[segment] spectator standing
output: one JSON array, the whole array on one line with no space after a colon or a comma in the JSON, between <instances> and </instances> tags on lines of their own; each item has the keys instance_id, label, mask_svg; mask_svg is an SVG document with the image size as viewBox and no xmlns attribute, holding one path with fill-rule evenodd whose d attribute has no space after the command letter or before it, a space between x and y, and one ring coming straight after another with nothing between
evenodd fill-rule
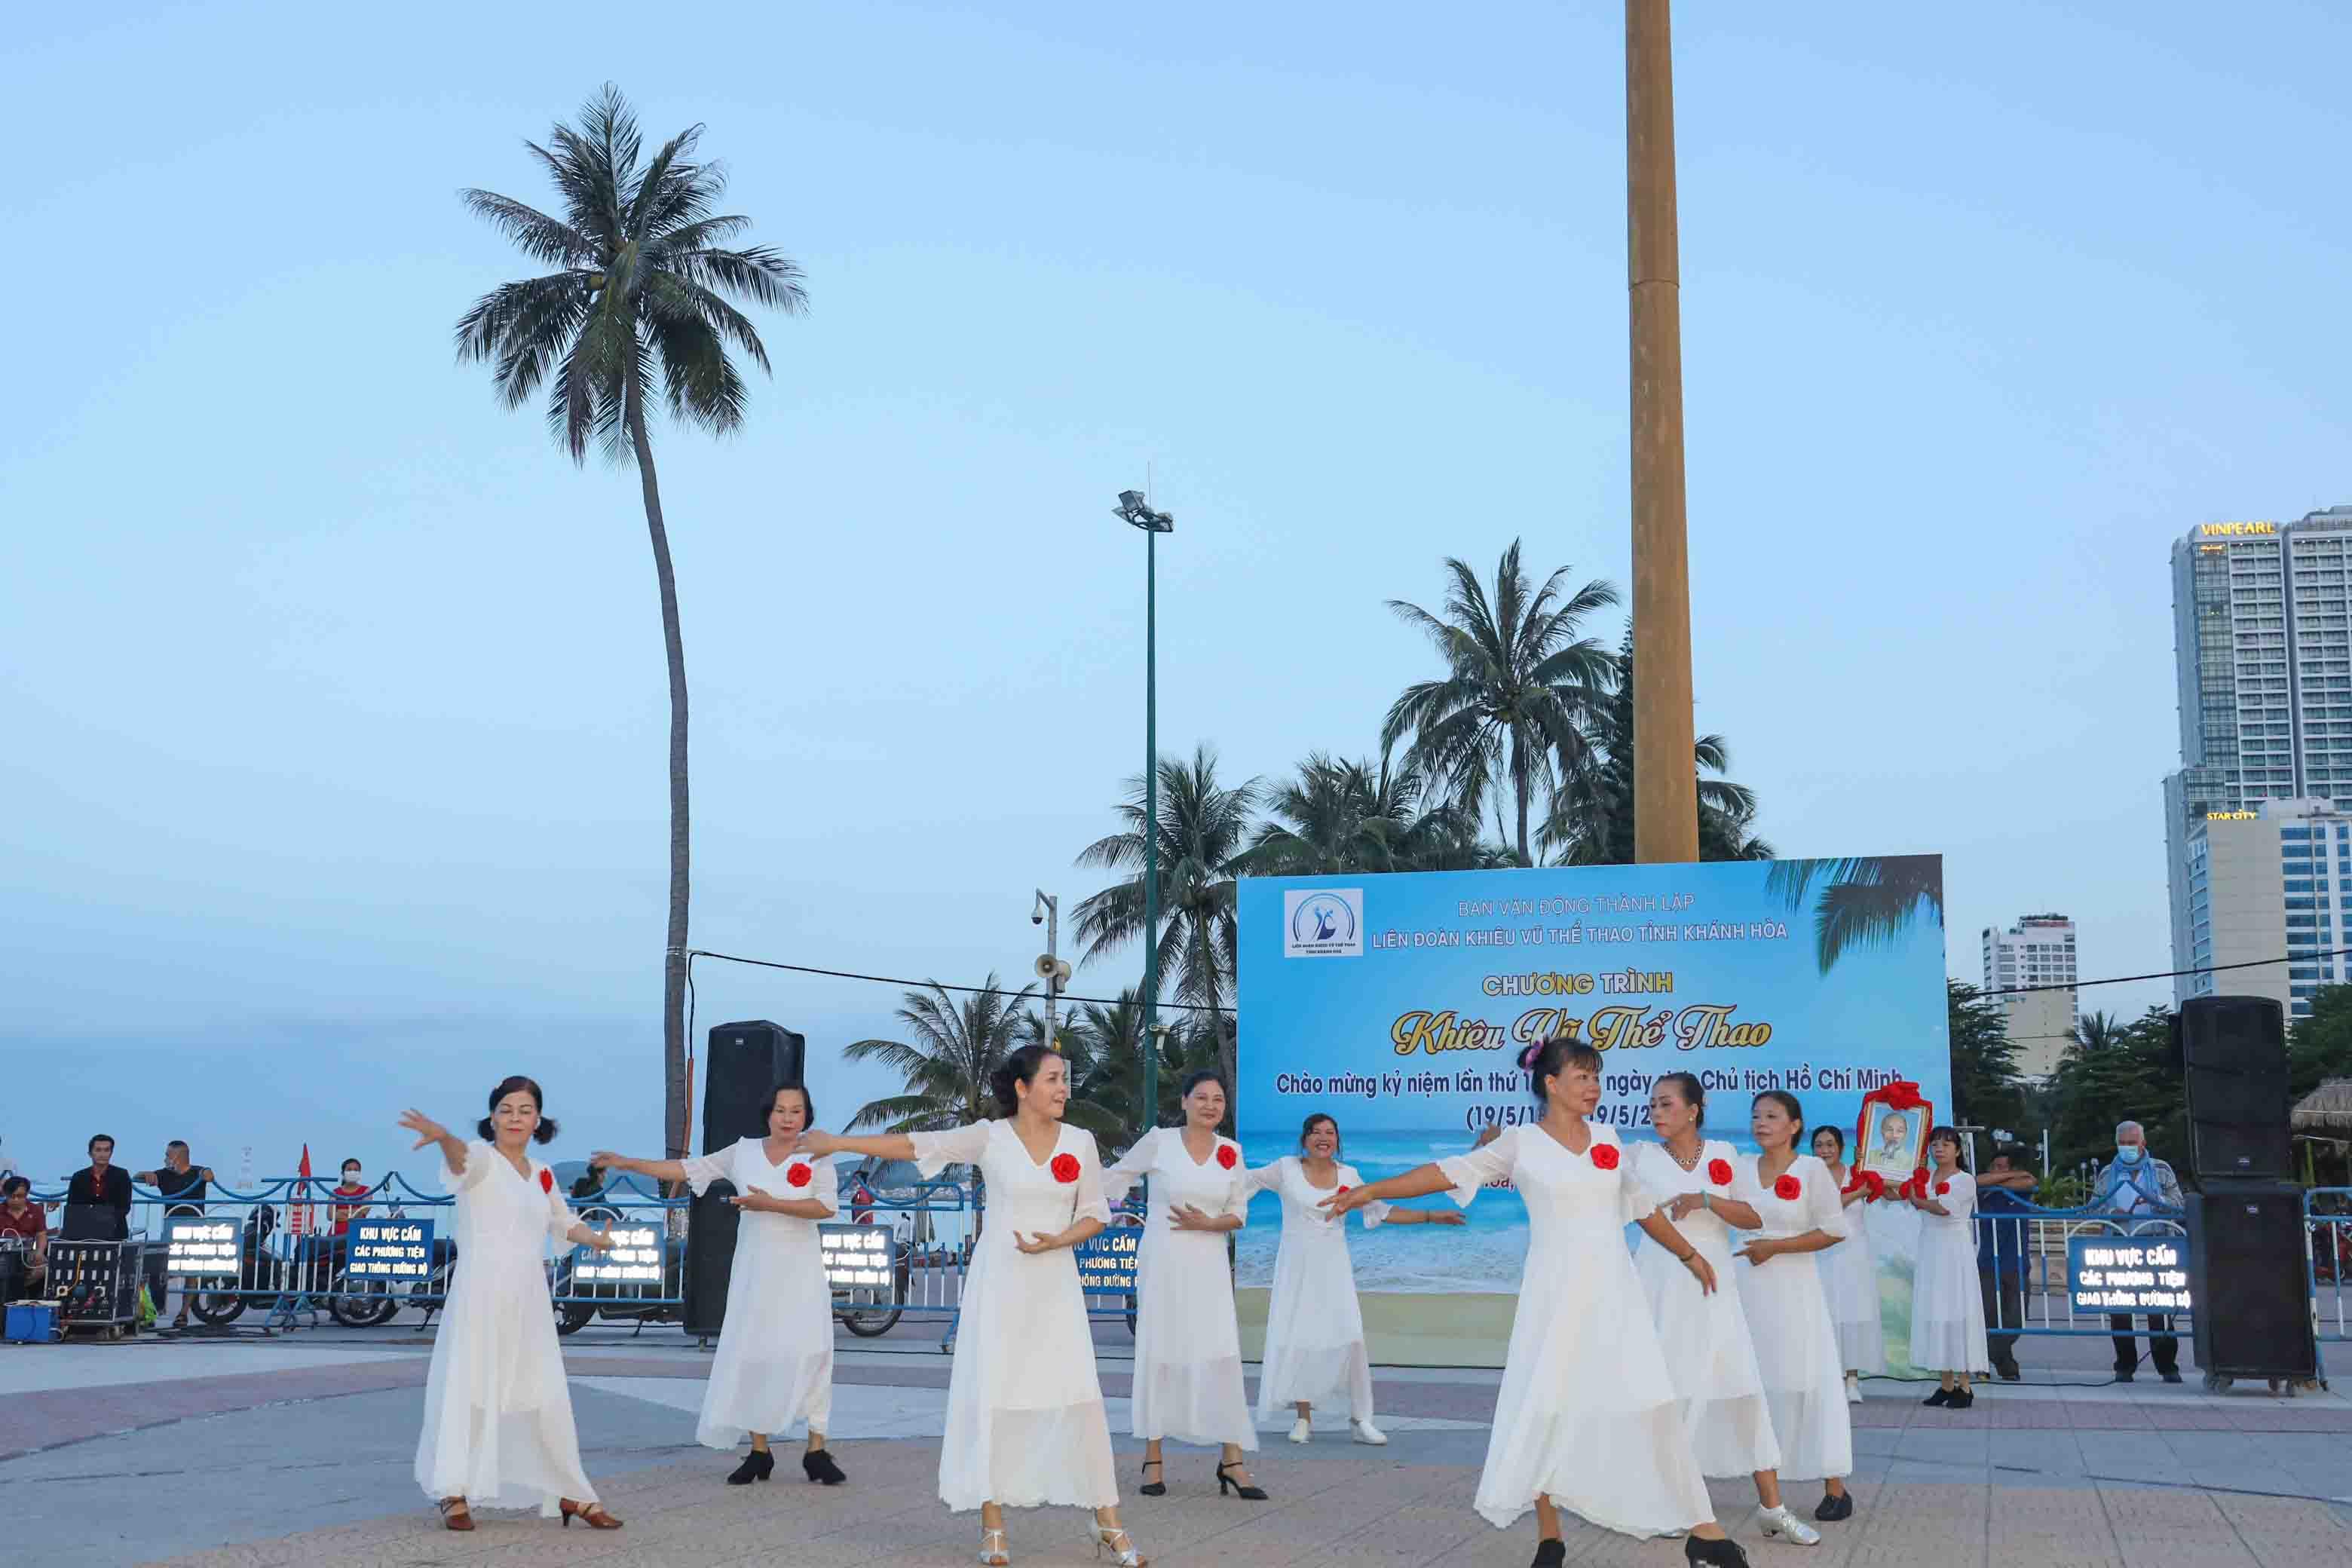
<instances>
[{"instance_id":1,"label":"spectator standing","mask_svg":"<svg viewBox=\"0 0 2352 1568\"><path fill-rule=\"evenodd\" d=\"M352 1200L364 1197L372 1191L363 1182L362 1163L356 1159L346 1159L341 1168L341 1181L330 1194L338 1200ZM331 1206L331 1235L339 1240L346 1238L349 1226L354 1220L367 1218L372 1212L372 1205L347 1201L341 1201Z\"/></svg>"},{"instance_id":2,"label":"spectator standing","mask_svg":"<svg viewBox=\"0 0 2352 1568\"><path fill-rule=\"evenodd\" d=\"M2028 1217L2037 1207L2029 1200L2039 1181L2031 1171L2017 1168L2011 1154L2003 1151L1993 1155L1990 1169L1978 1176L1977 1251L1979 1283L1987 1331L1987 1343L1992 1368L2004 1381L2020 1382L2022 1374L2013 1354L2025 1312L2023 1292L2031 1232Z\"/></svg>"},{"instance_id":3,"label":"spectator standing","mask_svg":"<svg viewBox=\"0 0 2352 1568\"><path fill-rule=\"evenodd\" d=\"M2124 1121L2116 1129L2116 1160L2103 1171L2093 1187L2089 1205L2094 1210L2150 1219L2178 1217L2186 1211L2180 1185L2171 1165L2147 1152L2144 1128L2137 1121ZM2150 1357L2164 1382L2175 1384L2183 1381L2178 1368L2178 1341L2168 1314L2147 1314ZM2130 1313L2111 1313L2108 1321L2115 1332L2115 1372L2117 1382L2132 1382L2138 1363L2133 1317ZM2131 1234L2123 1224L2113 1226L2123 1234Z\"/></svg>"},{"instance_id":4,"label":"spectator standing","mask_svg":"<svg viewBox=\"0 0 2352 1568\"><path fill-rule=\"evenodd\" d=\"M26 1258L26 1283L27 1294L37 1294L34 1288L46 1275L47 1223L42 1205L31 1200L29 1179L11 1173L0 1182L0 1236L22 1238Z\"/></svg>"},{"instance_id":5,"label":"spectator standing","mask_svg":"<svg viewBox=\"0 0 2352 1568\"><path fill-rule=\"evenodd\" d=\"M198 1168L192 1165L189 1146L184 1141L174 1140L167 1143L163 1165L152 1171L137 1173L133 1181L154 1186L165 1202L165 1218L203 1215L210 1182L215 1179L210 1167ZM166 1256L159 1249L151 1254L147 1272L158 1312L171 1284L162 1277ZM184 1330L188 1327L189 1309L202 1282L193 1276L179 1281L182 1292L181 1307L171 1326Z\"/></svg>"},{"instance_id":6,"label":"spectator standing","mask_svg":"<svg viewBox=\"0 0 2352 1568\"><path fill-rule=\"evenodd\" d=\"M89 1165L73 1173L68 1180L64 1220L61 1229L61 1239L121 1241L128 1238L132 1193L131 1175L110 1162L116 1141L110 1135L99 1134L89 1140Z\"/></svg>"}]
</instances>

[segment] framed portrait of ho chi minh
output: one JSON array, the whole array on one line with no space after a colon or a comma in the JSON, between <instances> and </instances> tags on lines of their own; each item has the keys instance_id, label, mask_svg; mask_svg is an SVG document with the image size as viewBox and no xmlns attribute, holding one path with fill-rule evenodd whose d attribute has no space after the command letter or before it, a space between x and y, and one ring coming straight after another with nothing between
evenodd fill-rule
<instances>
[{"instance_id":1,"label":"framed portrait of ho chi minh","mask_svg":"<svg viewBox=\"0 0 2352 1568\"><path fill-rule=\"evenodd\" d=\"M1871 1091L1864 1100L1857 1126L1854 1168L1877 1173L1892 1186L1909 1179L1926 1162L1927 1136L1934 1120L1932 1104L1919 1097L1916 1084L1900 1081Z\"/></svg>"}]
</instances>

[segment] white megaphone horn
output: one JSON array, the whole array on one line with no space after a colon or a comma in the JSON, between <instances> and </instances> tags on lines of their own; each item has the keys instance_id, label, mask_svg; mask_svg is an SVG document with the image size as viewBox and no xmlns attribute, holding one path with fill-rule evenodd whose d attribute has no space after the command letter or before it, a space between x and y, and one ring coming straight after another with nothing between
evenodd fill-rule
<instances>
[{"instance_id":1,"label":"white megaphone horn","mask_svg":"<svg viewBox=\"0 0 2352 1568\"><path fill-rule=\"evenodd\" d=\"M1041 954L1035 959L1033 968L1038 978L1057 984L1066 984L1071 979L1072 970L1067 962L1059 960L1051 954Z\"/></svg>"}]
</instances>

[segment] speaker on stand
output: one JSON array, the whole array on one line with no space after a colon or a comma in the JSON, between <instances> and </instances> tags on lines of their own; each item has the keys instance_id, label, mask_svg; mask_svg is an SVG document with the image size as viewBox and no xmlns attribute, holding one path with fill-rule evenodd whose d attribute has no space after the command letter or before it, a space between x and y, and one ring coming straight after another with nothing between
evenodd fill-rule
<instances>
[{"instance_id":1,"label":"speaker on stand","mask_svg":"<svg viewBox=\"0 0 2352 1568\"><path fill-rule=\"evenodd\" d=\"M743 1138L764 1139L772 1092L778 1084L803 1082L805 1037L767 1020L719 1024L709 1032L703 1089L702 1152L713 1155ZM732 1184L722 1180L692 1200L688 1212L683 1309L687 1333L705 1340L716 1336L722 1327L740 1211L723 1200L736 1194Z\"/></svg>"},{"instance_id":2,"label":"speaker on stand","mask_svg":"<svg viewBox=\"0 0 2352 1568\"><path fill-rule=\"evenodd\" d=\"M2284 1008L2270 998L2228 996L2190 999L2174 1017L2175 1038L2180 1051L2188 1121L2189 1166L2200 1191L2184 1194L2191 1265L2193 1352L2209 1391L2226 1388L2237 1378L2262 1378L2287 1393L2318 1375L2302 1189L2292 1183Z\"/></svg>"}]
</instances>

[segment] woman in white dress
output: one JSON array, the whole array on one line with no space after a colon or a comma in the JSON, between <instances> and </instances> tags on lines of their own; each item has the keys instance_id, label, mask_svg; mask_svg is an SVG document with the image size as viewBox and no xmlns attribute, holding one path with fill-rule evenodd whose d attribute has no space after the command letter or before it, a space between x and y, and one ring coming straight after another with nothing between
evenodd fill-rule
<instances>
[{"instance_id":1,"label":"woman in white dress","mask_svg":"<svg viewBox=\"0 0 2352 1568\"><path fill-rule=\"evenodd\" d=\"M1508 1528L1532 1506L1541 1533L1534 1568L1558 1568L1566 1559L1559 1510L1562 1506L1596 1524L1640 1538L1686 1531L1685 1560L1738 1568L1748 1559L1715 1521L1704 1480L1691 1453L1644 1295L1621 1234L1626 1223L1636 1223L1709 1290L1717 1288L1712 1267L1654 1211L1655 1201L1633 1180L1612 1130L1586 1121L1601 1092L1599 1053L1584 1043L1559 1037L1520 1055L1541 1119L1510 1128L1475 1150L1336 1194L1324 1203L1336 1215L1374 1203L1447 1191L1465 1207L1487 1184L1509 1180L1527 1204L1530 1245L1475 1508L1496 1528Z\"/></svg>"},{"instance_id":2,"label":"woman in white dress","mask_svg":"<svg viewBox=\"0 0 2352 1568\"><path fill-rule=\"evenodd\" d=\"M1811 1146L1837 1184L1847 1224L1846 1240L1816 1255L1838 1342L1847 1403L1861 1403L1859 1377L1885 1373L1884 1340L1875 1256L1866 1218L1872 1193L1865 1174L1846 1165L1844 1137L1840 1128L1827 1124L1814 1131Z\"/></svg>"},{"instance_id":3,"label":"woman in white dress","mask_svg":"<svg viewBox=\"0 0 2352 1568\"><path fill-rule=\"evenodd\" d=\"M1922 1217L1914 1270L1909 1360L1915 1367L1937 1370L1940 1386L1922 1403L1958 1409L1973 1406L1971 1374L1990 1371L1981 1295L1976 1268L1977 1247L1973 1223L1976 1203L1974 1178L1958 1167L1961 1147L1957 1131L1938 1125L1927 1136L1932 1168L1922 1182L1917 1176L1905 1184L1905 1194Z\"/></svg>"},{"instance_id":4,"label":"woman in white dress","mask_svg":"<svg viewBox=\"0 0 2352 1568\"><path fill-rule=\"evenodd\" d=\"M1253 1186L1237 1142L1215 1131L1225 1113L1226 1094L1215 1072L1201 1069L1184 1079L1181 1103L1187 1121L1182 1128L1153 1128L1105 1173L1105 1194L1117 1205L1138 1180L1150 1176L1150 1206L1138 1256L1137 1319L1131 1400L1132 1435L1146 1441L1144 1496L1164 1495L1163 1439L1222 1446L1216 1474L1221 1497L1232 1487L1246 1500L1266 1499L1243 1464L1243 1455L1258 1446L1245 1395L1231 1269L1224 1237L1244 1226Z\"/></svg>"},{"instance_id":5,"label":"woman in white dress","mask_svg":"<svg viewBox=\"0 0 2352 1568\"><path fill-rule=\"evenodd\" d=\"M1825 1493L1812 1517L1830 1522L1851 1517L1853 1506L1843 1480L1853 1469L1851 1427L1835 1330L1814 1255L1843 1246L1847 1223L1836 1184L1820 1159L1801 1152L1802 1110L1794 1096L1775 1089L1754 1098L1750 1131L1760 1153L1737 1161L1733 1198L1748 1212L1731 1222L1750 1235L1739 1249L1738 1289L1748 1316L1768 1405L1781 1451L1780 1474L1786 1480L1822 1480Z\"/></svg>"},{"instance_id":6,"label":"woman in white dress","mask_svg":"<svg viewBox=\"0 0 2352 1568\"><path fill-rule=\"evenodd\" d=\"M1729 1226L1753 1226L1754 1215L1733 1198L1736 1152L1728 1142L1704 1138L1705 1090L1696 1074L1674 1071L1660 1078L1651 1098L1652 1122L1664 1142L1633 1146L1627 1157L1640 1184L1683 1245L1705 1257L1720 1287L1709 1292L1670 1248L1646 1237L1636 1248L1635 1266L1648 1300L1687 1440L1702 1474L1712 1477L1751 1476L1757 1488L1764 1532L1810 1546L1821 1537L1784 1506L1778 1482L1780 1454L1741 1296L1727 1286L1734 1273Z\"/></svg>"},{"instance_id":7,"label":"woman in white dress","mask_svg":"<svg viewBox=\"0 0 2352 1568\"><path fill-rule=\"evenodd\" d=\"M469 1502L504 1510L537 1507L544 1517L579 1518L596 1530L621 1528L584 1478L544 1266L550 1239L610 1249L610 1237L576 1220L547 1166L530 1157L529 1144L552 1141L558 1124L541 1115L543 1093L530 1079L513 1075L492 1089L478 1141L462 1141L416 1109L404 1112L398 1124L417 1135L416 1148L439 1145L446 1187L456 1195L453 1232L459 1254L431 1355L415 1475L450 1531L473 1531Z\"/></svg>"},{"instance_id":8,"label":"woman in white dress","mask_svg":"<svg viewBox=\"0 0 2352 1568\"><path fill-rule=\"evenodd\" d=\"M728 1201L742 1212L730 1272L725 1314L698 1423L697 1440L705 1447L731 1451L748 1431L751 1449L727 1480L738 1485L772 1479L774 1464L769 1437L806 1424L803 1469L809 1481L837 1485L847 1479L826 1448L834 1354L834 1318L817 1226L838 1213L838 1183L829 1158L795 1155L793 1143L814 1121L813 1101L804 1085L786 1082L772 1090L765 1139L742 1139L719 1152L679 1161L635 1159L602 1151L591 1154L590 1165L630 1172L662 1181L689 1183L698 1196L720 1179L735 1186Z\"/></svg>"},{"instance_id":9,"label":"woman in white dress","mask_svg":"<svg viewBox=\"0 0 2352 1568\"><path fill-rule=\"evenodd\" d=\"M799 1140L801 1152L822 1157L843 1152L880 1160L913 1160L927 1177L960 1163L977 1168L986 1205L962 1289L940 1467L940 1497L954 1511L981 1510L980 1563L1000 1568L1010 1563L1003 1513L1004 1507L1076 1506L1093 1510L1093 1539L1125 1568L1145 1568L1119 1518L1111 1447L1078 1271L1069 1250L1100 1232L1110 1219L1093 1135L1063 1122L1070 1089L1066 1065L1058 1054L1034 1044L1012 1052L991 1082L1003 1118L943 1131L851 1137L810 1131Z\"/></svg>"},{"instance_id":10,"label":"woman in white dress","mask_svg":"<svg viewBox=\"0 0 2352 1568\"><path fill-rule=\"evenodd\" d=\"M1312 1405L1347 1400L1354 1441L1380 1447L1388 1440L1373 1423L1373 1398L1367 1346L1343 1219L1335 1221L1320 1203L1332 1193L1363 1184L1354 1166L1339 1163L1340 1135L1337 1121L1326 1113L1305 1118L1298 1154L1248 1173L1248 1191L1274 1191L1281 1200L1282 1227L1270 1299L1255 1415L1262 1423L1286 1404L1296 1408L1291 1441L1310 1441ZM1377 1203L1363 1210L1364 1225L1465 1224L1459 1211L1402 1209Z\"/></svg>"}]
</instances>

